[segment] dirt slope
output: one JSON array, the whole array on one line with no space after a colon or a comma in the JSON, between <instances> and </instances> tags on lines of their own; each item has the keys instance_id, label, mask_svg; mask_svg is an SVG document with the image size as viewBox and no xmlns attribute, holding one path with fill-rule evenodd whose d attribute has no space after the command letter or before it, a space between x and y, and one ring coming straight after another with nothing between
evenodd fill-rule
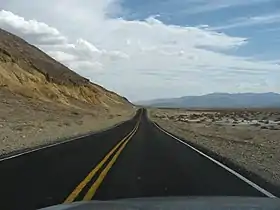
<instances>
[{"instance_id":1,"label":"dirt slope","mask_svg":"<svg viewBox=\"0 0 280 210\"><path fill-rule=\"evenodd\" d=\"M0 156L9 153L23 149L27 149L47 144L74 136L93 131L102 130L129 119L135 114L136 109L129 101L113 92L109 91L98 85L92 83L87 79L82 77L60 63L50 57L40 50L18 37L5 31L0 29Z\"/></svg>"},{"instance_id":2,"label":"dirt slope","mask_svg":"<svg viewBox=\"0 0 280 210\"><path fill-rule=\"evenodd\" d=\"M39 99L46 101L50 101L59 102L68 105L78 104L75 102L81 102L92 105L97 105L106 108L113 107L132 106L126 99L95 84L91 83L88 79L84 78L72 71L43 52L20 38L12 34L0 29L0 87L7 89L14 93L20 94L27 97Z\"/></svg>"}]
</instances>

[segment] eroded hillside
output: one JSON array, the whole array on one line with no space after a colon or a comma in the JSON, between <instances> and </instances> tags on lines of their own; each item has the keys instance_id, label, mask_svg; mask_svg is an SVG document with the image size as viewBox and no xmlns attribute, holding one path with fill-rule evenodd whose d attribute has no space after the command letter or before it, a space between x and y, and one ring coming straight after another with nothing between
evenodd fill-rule
<instances>
[{"instance_id":1,"label":"eroded hillside","mask_svg":"<svg viewBox=\"0 0 280 210\"><path fill-rule=\"evenodd\" d=\"M131 118L134 114L136 110L129 101L115 93L89 81L50 57L40 50L18 37L0 29L0 155L23 149L50 143L59 140L93 131L104 129Z\"/></svg>"},{"instance_id":2,"label":"eroded hillside","mask_svg":"<svg viewBox=\"0 0 280 210\"><path fill-rule=\"evenodd\" d=\"M126 99L93 83L77 74L65 66L51 58L40 50L29 44L22 39L7 32L0 29L0 86L11 91L31 98L35 98L47 101L54 101L69 105L74 105L75 101L87 103L91 105L99 105L107 108L117 106L130 106L130 103Z\"/></svg>"}]
</instances>

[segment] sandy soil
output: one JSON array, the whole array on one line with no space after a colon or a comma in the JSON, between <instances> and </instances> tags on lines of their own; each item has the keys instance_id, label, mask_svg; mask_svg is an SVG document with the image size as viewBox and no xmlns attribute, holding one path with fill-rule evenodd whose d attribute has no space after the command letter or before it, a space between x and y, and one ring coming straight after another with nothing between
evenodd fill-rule
<instances>
[{"instance_id":1,"label":"sandy soil","mask_svg":"<svg viewBox=\"0 0 280 210\"><path fill-rule=\"evenodd\" d=\"M0 155L6 154L13 151L51 143L65 138L93 131L101 130L112 126L120 122L130 119L135 114L135 109L130 109L126 110L118 109L114 110L110 109L105 110L101 110L97 107L91 107L91 109L84 109L65 106L36 100L16 95L0 90Z\"/></svg>"},{"instance_id":2,"label":"sandy soil","mask_svg":"<svg viewBox=\"0 0 280 210\"><path fill-rule=\"evenodd\" d=\"M244 110L198 111L189 111L181 109L150 109L149 114L150 118L168 131L180 137L209 149L222 156L225 157L250 171L255 173L272 183L280 186L280 114L280 110Z\"/></svg>"}]
</instances>

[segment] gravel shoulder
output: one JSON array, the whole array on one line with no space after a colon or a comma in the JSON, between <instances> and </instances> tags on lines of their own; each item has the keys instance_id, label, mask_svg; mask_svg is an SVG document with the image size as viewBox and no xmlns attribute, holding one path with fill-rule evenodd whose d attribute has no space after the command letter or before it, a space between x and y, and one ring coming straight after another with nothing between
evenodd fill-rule
<instances>
[{"instance_id":1,"label":"gravel shoulder","mask_svg":"<svg viewBox=\"0 0 280 210\"><path fill-rule=\"evenodd\" d=\"M75 136L84 134L89 132L102 130L110 127L114 125L132 118L137 110L132 108L124 109L109 109L105 110L98 107L85 107L82 109L78 107L61 105L49 102L40 101L1 91L0 92L0 155L5 155L15 151L39 146L48 144Z\"/></svg>"},{"instance_id":2,"label":"gravel shoulder","mask_svg":"<svg viewBox=\"0 0 280 210\"><path fill-rule=\"evenodd\" d=\"M148 113L151 120L157 123L163 128L181 138L201 146L227 159L251 172L252 172L276 186L280 186L280 135L280 125L279 121L280 111L275 110L231 111L233 110L214 111L210 112L206 111L189 111L181 109L150 109Z\"/></svg>"}]
</instances>

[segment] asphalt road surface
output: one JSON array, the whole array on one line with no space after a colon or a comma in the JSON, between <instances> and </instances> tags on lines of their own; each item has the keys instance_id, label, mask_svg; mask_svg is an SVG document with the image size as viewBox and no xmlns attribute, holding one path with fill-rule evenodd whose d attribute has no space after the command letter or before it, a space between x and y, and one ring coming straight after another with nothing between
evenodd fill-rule
<instances>
[{"instance_id":1,"label":"asphalt road surface","mask_svg":"<svg viewBox=\"0 0 280 210\"><path fill-rule=\"evenodd\" d=\"M58 204L84 200L107 200L124 198L170 196L266 196L258 187L243 180L235 174L231 172L170 136L161 130L147 118L145 110L139 110L134 118L116 127L104 132L98 133L72 141L29 153L9 159L0 161L0 209L21 209L36 209Z\"/></svg>"}]
</instances>

